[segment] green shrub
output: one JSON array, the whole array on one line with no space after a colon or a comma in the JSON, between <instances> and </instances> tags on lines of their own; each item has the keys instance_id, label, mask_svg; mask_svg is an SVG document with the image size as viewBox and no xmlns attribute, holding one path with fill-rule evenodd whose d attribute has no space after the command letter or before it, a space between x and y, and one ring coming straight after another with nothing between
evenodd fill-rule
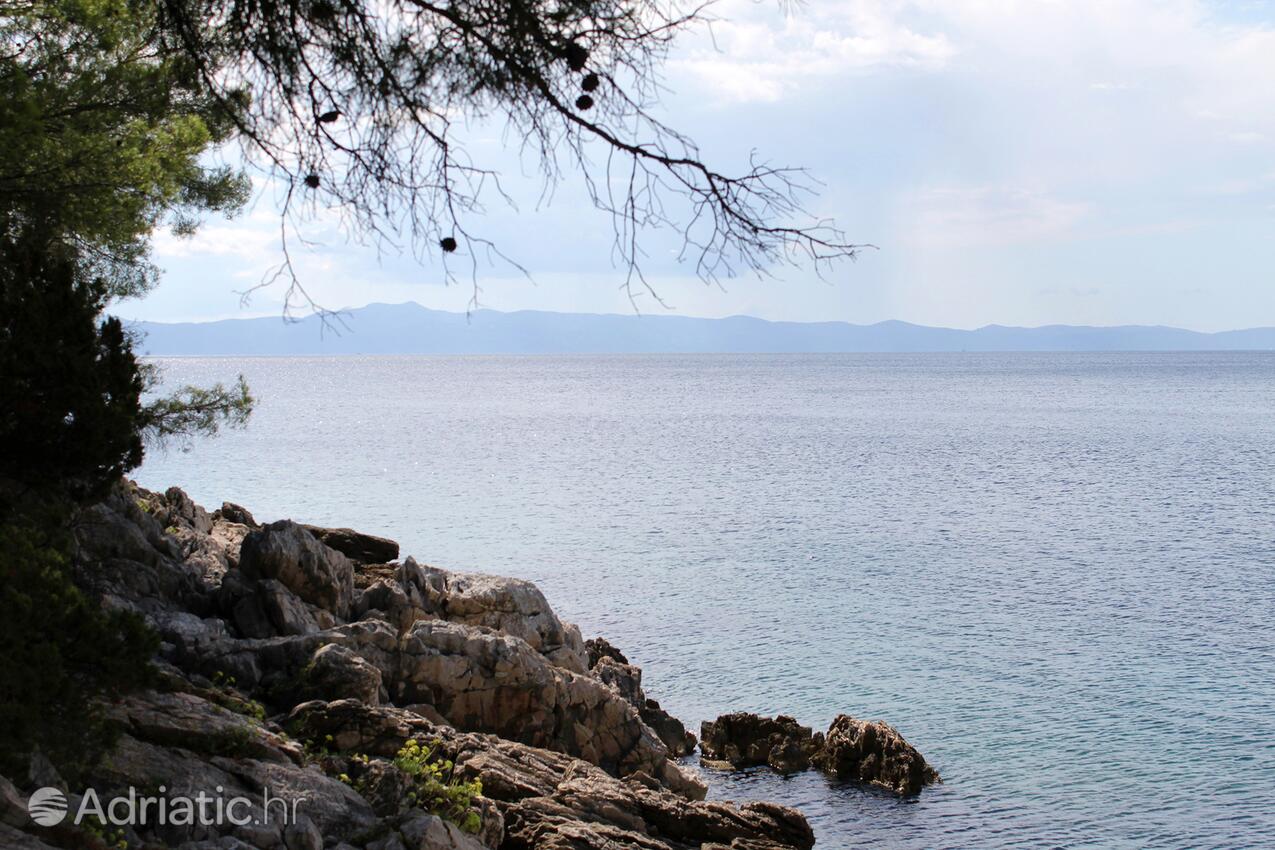
<instances>
[{"instance_id":1,"label":"green shrub","mask_svg":"<svg viewBox=\"0 0 1275 850\"><path fill-rule=\"evenodd\" d=\"M461 781L454 776L454 766L451 760L434 758L432 749L414 739L408 741L398 752L393 761L394 765L413 778L413 787L409 795L409 802L458 826L466 832L477 833L481 827L481 816L475 806L475 799L482 794L481 780Z\"/></svg>"}]
</instances>

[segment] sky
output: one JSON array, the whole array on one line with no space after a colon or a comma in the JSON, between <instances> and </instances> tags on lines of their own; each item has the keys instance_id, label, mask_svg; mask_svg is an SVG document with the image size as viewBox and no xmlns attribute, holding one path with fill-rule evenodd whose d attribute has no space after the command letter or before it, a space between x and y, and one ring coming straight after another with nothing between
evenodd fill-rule
<instances>
[{"instance_id":1,"label":"sky","mask_svg":"<svg viewBox=\"0 0 1275 850\"><path fill-rule=\"evenodd\" d=\"M671 259L668 240L652 239L652 282L666 305L622 292L623 271L612 262L610 219L590 208L580 180L569 172L548 205L538 206L539 185L498 127L474 127L470 153L504 171L518 210L490 206L481 227L506 253L531 270L531 281L501 265L481 269L477 303L483 308L715 316L746 314L774 320L872 322L895 319L930 325L1161 324L1206 331L1275 325L1275 3L1166 0L809 0L786 11L770 0L720 0L711 30L686 33L664 67L665 96L657 113L698 142L706 158L725 171L740 170L752 151L773 164L805 166L821 186L809 210L833 218L851 241L877 246L819 276L814 268L775 268L767 278L747 276L707 285ZM278 260L279 220L272 191L263 183L253 204L233 220L211 220L192 238L156 233L154 259L165 272L162 284L144 299L120 303L118 314L133 319L188 321L280 314L283 292L276 286L240 299ZM440 262L351 243L336 226L319 222L296 262L309 292L328 309L410 300L437 309L466 311L475 293L468 279L448 287Z\"/></svg>"}]
</instances>

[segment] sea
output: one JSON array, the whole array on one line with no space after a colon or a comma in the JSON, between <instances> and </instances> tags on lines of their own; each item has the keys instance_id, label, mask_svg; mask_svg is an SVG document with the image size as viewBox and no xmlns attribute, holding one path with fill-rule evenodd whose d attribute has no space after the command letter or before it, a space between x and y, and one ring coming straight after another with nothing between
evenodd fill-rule
<instances>
[{"instance_id":1,"label":"sea","mask_svg":"<svg viewBox=\"0 0 1275 850\"><path fill-rule=\"evenodd\" d=\"M785 779L766 770L704 771L712 799L772 799L804 810L822 848L1275 847L1275 353L955 354L868 355L419 356L159 359L168 387L247 378L259 405L246 430L150 450L136 480L152 490L177 485L210 509L232 500L267 521L285 517L390 536L419 561L450 569L524 577L538 583L561 616L614 643L644 671L644 689L690 728L731 710L789 715L818 730L842 713L893 724L941 773L943 782L908 800L809 772Z\"/></svg>"}]
</instances>

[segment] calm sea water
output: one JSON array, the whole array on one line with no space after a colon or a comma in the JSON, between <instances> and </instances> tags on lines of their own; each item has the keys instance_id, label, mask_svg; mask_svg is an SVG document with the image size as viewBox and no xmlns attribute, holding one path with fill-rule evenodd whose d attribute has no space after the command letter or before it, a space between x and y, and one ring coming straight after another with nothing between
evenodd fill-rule
<instances>
[{"instance_id":1,"label":"calm sea water","mask_svg":"<svg viewBox=\"0 0 1275 850\"><path fill-rule=\"evenodd\" d=\"M538 582L561 614L620 646L644 671L649 692L690 725L732 709L791 714L820 729L840 712L892 722L937 766L946 781L911 801L829 782L814 772L785 781L765 771L711 774L713 797L778 799L805 810L823 847L1275 847L1275 354L942 355L180 359L162 361L172 383L204 383L245 373L261 403L249 430L150 457L137 477L148 488L178 484L211 508L231 499L262 517L346 525L395 537L418 559L441 566L522 576Z\"/></svg>"}]
</instances>

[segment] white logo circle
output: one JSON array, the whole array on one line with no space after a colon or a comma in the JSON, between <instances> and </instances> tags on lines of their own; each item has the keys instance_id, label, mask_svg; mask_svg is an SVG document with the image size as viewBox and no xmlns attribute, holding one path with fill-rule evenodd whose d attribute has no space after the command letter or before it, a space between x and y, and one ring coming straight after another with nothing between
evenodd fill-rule
<instances>
[{"instance_id":1,"label":"white logo circle","mask_svg":"<svg viewBox=\"0 0 1275 850\"><path fill-rule=\"evenodd\" d=\"M59 789L52 787L44 787L33 792L28 801L28 811L33 821L39 825L49 827L58 825L63 821L67 813L67 801L65 795Z\"/></svg>"}]
</instances>

